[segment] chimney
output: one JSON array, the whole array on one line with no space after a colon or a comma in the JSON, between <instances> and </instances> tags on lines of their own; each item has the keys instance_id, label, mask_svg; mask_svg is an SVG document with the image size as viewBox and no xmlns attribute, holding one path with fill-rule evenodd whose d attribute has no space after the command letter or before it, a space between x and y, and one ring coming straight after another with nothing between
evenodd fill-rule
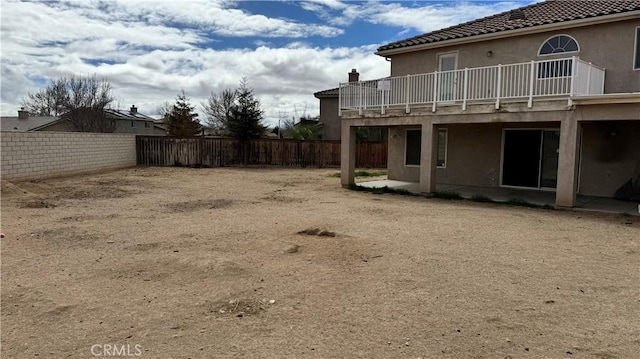
<instances>
[{"instance_id":1,"label":"chimney","mask_svg":"<svg viewBox=\"0 0 640 359\"><path fill-rule=\"evenodd\" d=\"M21 108L18 112L18 116L19 120L25 120L29 118L29 112L24 109L26 108L22 107Z\"/></svg>"},{"instance_id":2,"label":"chimney","mask_svg":"<svg viewBox=\"0 0 640 359\"><path fill-rule=\"evenodd\" d=\"M130 109L130 113L133 114L137 114L137 107L134 105L132 105Z\"/></svg>"},{"instance_id":3,"label":"chimney","mask_svg":"<svg viewBox=\"0 0 640 359\"><path fill-rule=\"evenodd\" d=\"M355 68L351 70L351 71L348 75L349 82L358 82L359 80L359 74Z\"/></svg>"}]
</instances>

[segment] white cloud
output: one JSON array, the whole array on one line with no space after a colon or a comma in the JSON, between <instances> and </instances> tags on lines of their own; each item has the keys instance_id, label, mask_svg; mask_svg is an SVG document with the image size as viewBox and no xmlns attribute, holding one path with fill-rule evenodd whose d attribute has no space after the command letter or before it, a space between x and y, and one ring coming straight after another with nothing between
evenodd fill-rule
<instances>
[{"instance_id":1,"label":"white cloud","mask_svg":"<svg viewBox=\"0 0 640 359\"><path fill-rule=\"evenodd\" d=\"M36 91L49 79L71 74L94 74L108 78L123 106L137 105L142 113L155 114L158 105L175 99L176 94L184 89L194 105L199 105L209 93L236 87L242 77L247 76L271 123L276 122L280 113L287 112L291 115L304 108L312 115L318 114L318 100L313 97L313 92L335 87L346 79L351 68L358 68L362 79L374 79L389 75L389 62L373 54L380 43L354 47L328 47L314 45L310 37L328 37L343 34L343 25L358 19L381 25L392 25L427 31L514 6L503 3L487 6L470 3L447 4L446 11L439 5L429 4L416 8L409 3L352 3L335 0L302 1L299 5L327 19L327 24L305 24L295 20L257 15L235 8L236 2L220 0L157 1L139 0L40 2L21 2L4 0L2 4L1 115L15 115L21 99L30 91ZM230 49L217 42L216 36L253 37L245 44L256 48ZM272 45L284 37L289 42L279 49Z\"/></svg>"},{"instance_id":2,"label":"white cloud","mask_svg":"<svg viewBox=\"0 0 640 359\"><path fill-rule=\"evenodd\" d=\"M375 24L403 27L408 29L412 29L422 32L428 32L515 8L523 4L512 1L489 4L477 4L467 1L456 1L434 2L425 1L411 2L406 1L388 2L369 1L364 3L356 3L342 2L335 0L319 0L317 1L304 2L300 5L308 11L312 11L330 24L336 26L347 26L358 20L369 22Z\"/></svg>"}]
</instances>

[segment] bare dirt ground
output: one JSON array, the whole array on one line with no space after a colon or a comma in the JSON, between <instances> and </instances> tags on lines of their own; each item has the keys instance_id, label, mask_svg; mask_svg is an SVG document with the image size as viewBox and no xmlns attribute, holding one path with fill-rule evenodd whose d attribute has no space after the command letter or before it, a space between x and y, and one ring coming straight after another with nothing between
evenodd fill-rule
<instances>
[{"instance_id":1,"label":"bare dirt ground","mask_svg":"<svg viewBox=\"0 0 640 359\"><path fill-rule=\"evenodd\" d=\"M638 218L577 212L539 210L480 203L364 193L341 189L338 178L329 177L338 170L136 168L103 174L2 186L2 289L2 358L91 358L107 345L129 345L129 357L154 358L308 357L321 358L637 358L640 351L640 222Z\"/></svg>"}]
</instances>

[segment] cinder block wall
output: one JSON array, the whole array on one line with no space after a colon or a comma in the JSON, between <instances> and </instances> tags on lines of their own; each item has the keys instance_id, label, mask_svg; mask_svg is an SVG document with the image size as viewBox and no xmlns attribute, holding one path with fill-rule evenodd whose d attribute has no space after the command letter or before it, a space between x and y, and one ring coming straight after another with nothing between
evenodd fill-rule
<instances>
[{"instance_id":1,"label":"cinder block wall","mask_svg":"<svg viewBox=\"0 0 640 359\"><path fill-rule=\"evenodd\" d=\"M115 134L64 132L1 132L0 136L1 150L1 172L2 180L27 180L40 178L127 167L136 165L135 134Z\"/></svg>"}]
</instances>

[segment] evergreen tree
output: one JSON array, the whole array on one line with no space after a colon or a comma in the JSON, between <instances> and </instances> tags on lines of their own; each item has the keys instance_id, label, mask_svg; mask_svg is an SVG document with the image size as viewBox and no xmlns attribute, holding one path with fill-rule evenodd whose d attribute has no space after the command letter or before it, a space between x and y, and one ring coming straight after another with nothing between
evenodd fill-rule
<instances>
[{"instance_id":1,"label":"evergreen tree","mask_svg":"<svg viewBox=\"0 0 640 359\"><path fill-rule=\"evenodd\" d=\"M254 97L253 89L249 88L246 78L243 78L237 91L236 105L232 106L229 116L223 123L225 130L233 137L241 141L244 141L255 138L259 138L264 135L266 128L262 122L264 117L264 113L261 109L259 100Z\"/></svg>"},{"instance_id":2,"label":"evergreen tree","mask_svg":"<svg viewBox=\"0 0 640 359\"><path fill-rule=\"evenodd\" d=\"M172 108L167 120L167 130L169 135L179 137L191 137L199 133L201 129L201 125L197 119L198 114L193 112L196 107L191 106L184 90L177 97L175 103Z\"/></svg>"}]
</instances>

